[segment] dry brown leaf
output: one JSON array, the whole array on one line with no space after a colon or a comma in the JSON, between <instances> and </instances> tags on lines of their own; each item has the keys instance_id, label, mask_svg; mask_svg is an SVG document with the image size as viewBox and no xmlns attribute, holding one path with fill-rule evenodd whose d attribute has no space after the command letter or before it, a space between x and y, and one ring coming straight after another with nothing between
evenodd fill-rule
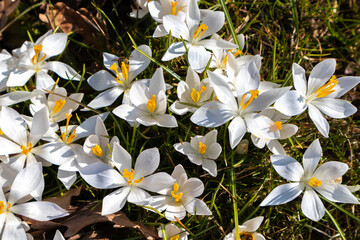
<instances>
[{"instance_id":1,"label":"dry brown leaf","mask_svg":"<svg viewBox=\"0 0 360 240\"><path fill-rule=\"evenodd\" d=\"M3 0L1 1L0 2L0 30L4 28L6 24L8 16L16 9L20 2L20 0ZM1 38L1 34L0 36Z\"/></svg>"},{"instance_id":2,"label":"dry brown leaf","mask_svg":"<svg viewBox=\"0 0 360 240\"><path fill-rule=\"evenodd\" d=\"M54 29L57 25L61 28L63 32L68 33L73 31L79 34L83 37L83 42L88 43L95 44L94 35L102 31L98 25L93 23L90 19L94 19L86 8L82 8L77 11L72 9L62 2L58 2L51 7L46 2L45 7L46 9L44 14L39 14L40 20L48 24L50 28Z\"/></svg>"},{"instance_id":3,"label":"dry brown leaf","mask_svg":"<svg viewBox=\"0 0 360 240\"><path fill-rule=\"evenodd\" d=\"M52 202L56 204L62 208L69 211L71 207L70 203L73 196L79 196L82 189L82 186L81 186L77 188L71 189L63 194L63 196L52 197L44 199L44 201L47 201Z\"/></svg>"}]
</instances>

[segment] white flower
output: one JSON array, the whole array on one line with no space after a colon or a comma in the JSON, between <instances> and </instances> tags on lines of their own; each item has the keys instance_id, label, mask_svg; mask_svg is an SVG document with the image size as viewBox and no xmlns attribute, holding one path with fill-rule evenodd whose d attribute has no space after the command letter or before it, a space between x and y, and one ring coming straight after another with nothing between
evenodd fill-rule
<instances>
[{"instance_id":1,"label":"white flower","mask_svg":"<svg viewBox=\"0 0 360 240\"><path fill-rule=\"evenodd\" d=\"M95 109L111 105L124 91L123 103L129 103L128 97L129 99L128 93L131 87L136 76L146 69L150 62L150 59L141 54L135 49L130 55L129 61L123 60L119 66L119 59L117 56L107 53L103 53L103 61L106 68L111 71L112 74L105 70L102 70L94 74L87 80L90 86L97 91L103 91L94 99L87 105ZM152 55L151 50L148 46L144 45L137 47L146 53L150 56Z\"/></svg>"},{"instance_id":2,"label":"white flower","mask_svg":"<svg viewBox=\"0 0 360 240\"><path fill-rule=\"evenodd\" d=\"M336 202L355 204L359 204L358 200L352 194L345 186L336 183L333 181L343 176L348 169L347 164L333 161L324 163L316 169L322 154L322 150L318 138L309 147L305 152L303 156L303 167L294 158L284 155L272 155L271 160L274 168L282 177L292 182L277 187L263 200L260 206L277 205L283 204L291 201L301 194L305 188L305 192L301 204L301 209L305 216L314 221L319 221L323 216L325 212L324 205L316 193L316 192L331 201Z\"/></svg>"},{"instance_id":3,"label":"white flower","mask_svg":"<svg viewBox=\"0 0 360 240\"><path fill-rule=\"evenodd\" d=\"M152 1L150 0L136 0L136 2L139 7L138 9L133 10L130 14L131 17L136 18L142 18L149 12L148 7L148 3Z\"/></svg>"},{"instance_id":4,"label":"white flower","mask_svg":"<svg viewBox=\"0 0 360 240\"><path fill-rule=\"evenodd\" d=\"M67 33L57 33L51 34L47 33L44 37L40 37L35 44L29 44L27 47L28 49L21 53L19 57L19 61L16 70L10 73L7 83L7 87L19 86L23 86L35 73L36 77L36 89L42 89L51 90L55 83L53 79L47 73L49 69L64 79L73 80L80 80L80 77L73 68L61 62L55 61L45 62L48 58L59 55L65 49L67 41Z\"/></svg>"},{"instance_id":5,"label":"white flower","mask_svg":"<svg viewBox=\"0 0 360 240\"><path fill-rule=\"evenodd\" d=\"M186 216L186 211L192 215L212 215L211 211L203 201L197 198L202 194L204 190L204 186L201 180L197 178L188 178L183 166L180 164L175 167L171 177L177 181L171 184L171 187L167 188L162 191L160 196L154 196L150 206L153 207L159 211L165 211L165 217L170 221L176 221L175 217L181 220Z\"/></svg>"},{"instance_id":6,"label":"white flower","mask_svg":"<svg viewBox=\"0 0 360 240\"><path fill-rule=\"evenodd\" d=\"M197 165L202 165L202 167L205 171L209 172L211 176L216 177L217 175L217 166L215 161L219 156L222 151L221 145L217 141L217 130L212 130L204 136L196 136L191 139L190 143L186 142L174 144L174 148L179 152L187 156L191 162Z\"/></svg>"},{"instance_id":7,"label":"white flower","mask_svg":"<svg viewBox=\"0 0 360 240\"><path fill-rule=\"evenodd\" d=\"M328 138L329 128L329 124L325 118L324 114L332 118L345 118L355 113L357 110L351 103L345 100L336 99L342 96L360 82L360 77L342 77L337 79L334 75L336 64L335 59L327 59L317 64L312 70L308 81L306 80L305 71L302 67L295 63L293 63L292 70L295 90L290 91L276 101L274 107L279 111L288 116L293 116L301 113L308 108L310 117L322 135Z\"/></svg>"},{"instance_id":8,"label":"white flower","mask_svg":"<svg viewBox=\"0 0 360 240\"><path fill-rule=\"evenodd\" d=\"M150 85L148 88L144 82L138 82L131 87L130 92L130 98L132 105L127 104L123 104L114 109L113 112L115 115L129 122L137 122L143 125L148 126L157 125L163 127L178 127L177 122L175 117L167 114L165 114L167 106L166 95L165 96L166 87L163 75L163 71L162 68L158 68L150 80Z\"/></svg>"},{"instance_id":9,"label":"white flower","mask_svg":"<svg viewBox=\"0 0 360 240\"><path fill-rule=\"evenodd\" d=\"M296 125L292 124L284 124L290 117L287 116L279 112L272 108L268 108L260 112L260 114L267 117L271 119L274 123L273 127L268 130L270 131L279 132L280 134L278 139L283 140L281 139L286 139L292 136L297 132L298 128ZM286 155L285 149L283 147L279 142L277 139L273 139L259 138L252 134L251 137L252 141L256 147L260 148L260 149L264 147L266 143L266 145L271 152L278 155Z\"/></svg>"},{"instance_id":10,"label":"white flower","mask_svg":"<svg viewBox=\"0 0 360 240\"><path fill-rule=\"evenodd\" d=\"M240 239L265 240L264 236L262 234L255 232L258 229L262 222L264 218L263 216L259 216L251 219L243 223L243 225L239 225L239 235ZM236 229L233 229L233 231L227 235L225 236L224 240L236 240Z\"/></svg>"},{"instance_id":11,"label":"white flower","mask_svg":"<svg viewBox=\"0 0 360 240\"><path fill-rule=\"evenodd\" d=\"M225 81L224 76L208 71L208 75L214 89L216 95L219 101L214 101L206 104L197 110L191 117L191 121L199 126L212 127L219 127L232 119L228 127L230 145L232 149L236 147L247 131L257 136L272 139L279 138L280 133L268 131L275 125L273 121L267 117L257 113L268 107L290 88L284 88L272 89L260 94L258 89L260 82L260 78L258 70L252 60L238 74L243 76L236 81L237 101L235 98L229 86Z\"/></svg>"},{"instance_id":12,"label":"white flower","mask_svg":"<svg viewBox=\"0 0 360 240\"><path fill-rule=\"evenodd\" d=\"M203 105L210 100L211 95L213 90L208 79L201 81L199 77L194 70L190 66L187 71L186 81L179 81L177 88L177 95L179 99L172 104L169 109L173 112L179 115L182 115L188 112L196 112L197 108Z\"/></svg>"},{"instance_id":13,"label":"white flower","mask_svg":"<svg viewBox=\"0 0 360 240\"><path fill-rule=\"evenodd\" d=\"M203 19L200 18L201 14L196 0L190 0L186 17L186 24L183 20L181 16L167 15L163 17L163 23L167 32L171 32L172 36L179 39L183 39L188 50L188 60L190 65L195 71L199 73L203 72L212 54L204 48L211 50L218 49L230 49L237 48L237 45L233 44L221 39L204 39L207 37L215 33L221 29L224 23L225 18L223 12L215 11L217 12L207 12ZM183 55L186 51L185 46L181 40L170 45L163 57L161 61L167 61Z\"/></svg>"},{"instance_id":14,"label":"white flower","mask_svg":"<svg viewBox=\"0 0 360 240\"><path fill-rule=\"evenodd\" d=\"M25 197L37 188L41 181L42 177L42 168L40 163L33 163L20 171L15 178L7 198L5 196L1 187L0 192L0 232L2 229L1 239L18 240L27 240L27 236L20 220L15 214L25 216L40 221L48 221L57 218L63 217L68 215L68 213L57 205L53 203L44 201L26 202L23 201Z\"/></svg>"},{"instance_id":15,"label":"white flower","mask_svg":"<svg viewBox=\"0 0 360 240\"><path fill-rule=\"evenodd\" d=\"M65 240L65 239L59 230L56 230L56 232L54 236L53 240Z\"/></svg>"},{"instance_id":16,"label":"white flower","mask_svg":"<svg viewBox=\"0 0 360 240\"><path fill-rule=\"evenodd\" d=\"M189 233L186 232L185 229L177 227L175 224L170 223L165 225L165 229L166 235L168 240L187 240L188 238ZM160 238L164 238L163 232L161 228L159 228L158 231L158 235Z\"/></svg>"},{"instance_id":17,"label":"white flower","mask_svg":"<svg viewBox=\"0 0 360 240\"><path fill-rule=\"evenodd\" d=\"M158 192L173 185L174 181L170 175L164 172L161 172L153 174L156 169L158 168L160 160L160 155L158 149L156 148L147 149L140 153L135 163L134 169L132 168L131 163L132 162L130 154L123 148L119 144L115 143L114 145L112 157L114 164L118 171L117 171L106 164L98 162L91 164L79 171L84 180L92 186L101 189L107 189L120 188L106 196L103 200L102 209L102 215L110 214L121 210L127 201L132 203L141 205L148 204L151 197L145 190L154 192Z\"/></svg>"}]
</instances>

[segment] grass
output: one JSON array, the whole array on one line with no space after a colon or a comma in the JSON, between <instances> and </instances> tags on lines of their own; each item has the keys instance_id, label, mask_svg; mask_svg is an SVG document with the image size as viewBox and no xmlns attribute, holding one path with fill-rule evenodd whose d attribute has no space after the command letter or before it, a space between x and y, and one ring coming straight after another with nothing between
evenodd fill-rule
<instances>
[{"instance_id":1,"label":"grass","mask_svg":"<svg viewBox=\"0 0 360 240\"><path fill-rule=\"evenodd\" d=\"M161 164L158 171L172 172L174 166L180 163L185 167L189 177L198 177L204 182L205 190L201 197L213 211L212 217L188 216L181 222L191 231L193 239L221 239L237 225L253 217L263 215L265 219L258 231L269 239L360 239L360 214L358 206L352 206L348 204L335 204L323 201L327 211L322 220L315 222L305 218L300 209L300 197L285 205L269 207L259 207L260 203L274 187L286 182L273 169L269 159L271 153L266 149L258 149L251 144L247 153L243 155L234 154L228 143L228 133L224 125L218 128L218 142L223 146L223 152L217 161L219 172L215 179L198 167L190 163L185 156L175 151L173 144L181 141L190 141L191 137L205 134L211 130L189 124L190 114L181 117L176 116L180 127L173 129L141 126L135 129L122 120L110 114L106 122L110 136L119 136L122 146L126 148L135 160L141 150L157 146L161 153ZM311 2L304 0L292 1L230 1L200 0L200 7L221 10L226 6L228 10L228 21L221 31L222 37L229 38L234 32L246 34L247 38L244 54L262 55L261 79L287 86L292 86L291 66L294 61L304 67L308 74L319 61L334 57L337 61L336 75L360 75L360 7L356 1L321 1ZM166 37L154 39L150 37L157 24L148 15L141 19L132 19L127 15L130 11L127 1L108 0L101 7L98 1L85 1L80 4L98 17L99 25L106 34L100 34L93 36L97 45L91 46L81 44L81 37L75 33L69 36L69 45L60 60L69 63L77 70L85 69L85 78L103 68L101 52L108 52L127 58L135 45L147 44L151 47L153 54L150 66L138 78L150 78L155 70L163 64L166 82L174 86L169 92L169 105L176 100L176 85L180 79L186 79L186 60L182 58L168 62L161 62L161 58L169 45L174 39ZM306 113L294 118L289 121L299 127L299 132L289 140L281 141L286 145L287 154L300 161L305 150L314 139L319 138L323 149L322 161L340 161L348 164L351 168L344 176L343 183L349 185L360 184L359 123L359 114L345 120L330 119L331 132L328 140L320 135ZM1 46L10 50L14 47L10 41L13 36L21 38L17 32L23 32L21 41L27 40L26 30L35 39L44 33L44 24L40 23L37 16L41 9L30 9L28 14L21 16L22 12L37 4L23 1L16 12L9 17L17 20L4 31ZM123 210L130 219L158 227L167 222L165 218L131 204L126 204ZM61 192L64 188L55 181L54 168L47 170L45 197ZM88 103L97 95L84 81L81 86L67 84L68 91L85 93L84 103ZM93 190L95 197L85 193L75 200L101 200L106 192L102 190ZM138 232L131 230L115 230L122 239L135 239L140 236ZM344 99L353 100L358 92L353 90ZM118 100L106 110L111 110L120 104L122 100ZM66 81L60 80L59 86L65 85ZM83 112L77 112L84 118ZM34 28L29 23L36 23ZM96 230L98 225L91 227ZM248 134L244 137L250 139Z\"/></svg>"}]
</instances>

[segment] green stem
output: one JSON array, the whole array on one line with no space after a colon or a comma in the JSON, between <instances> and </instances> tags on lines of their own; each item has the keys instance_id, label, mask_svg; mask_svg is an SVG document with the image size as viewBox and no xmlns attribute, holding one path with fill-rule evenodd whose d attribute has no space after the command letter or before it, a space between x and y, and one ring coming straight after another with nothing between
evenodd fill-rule
<instances>
[{"instance_id":1,"label":"green stem","mask_svg":"<svg viewBox=\"0 0 360 240\"><path fill-rule=\"evenodd\" d=\"M324 197L320 195L318 195L321 199L327 202L336 208L344 213L351 218L359 222L360 222L360 218L357 217L352 214L340 206L335 203L332 202Z\"/></svg>"},{"instance_id":2,"label":"green stem","mask_svg":"<svg viewBox=\"0 0 360 240\"><path fill-rule=\"evenodd\" d=\"M326 214L328 215L333 222L338 231L340 235L343 240L346 240L346 238L344 234L344 233L336 220L330 213L326 208L325 210Z\"/></svg>"},{"instance_id":3,"label":"green stem","mask_svg":"<svg viewBox=\"0 0 360 240\"><path fill-rule=\"evenodd\" d=\"M231 34L232 34L233 39L235 43L236 44L237 44L239 49L241 49L241 46L236 34L234 26L232 22L231 17L226 6L225 1L226 0L219 0L219 2L224 12L226 20L229 26Z\"/></svg>"},{"instance_id":4,"label":"green stem","mask_svg":"<svg viewBox=\"0 0 360 240\"><path fill-rule=\"evenodd\" d=\"M232 155L231 160L231 167L230 171L231 183L231 188L232 194L234 198L233 200L234 218L235 227L236 235L236 240L240 240L239 231L238 213L237 200L236 202L237 195L236 191L235 174L234 161L234 155Z\"/></svg>"}]
</instances>

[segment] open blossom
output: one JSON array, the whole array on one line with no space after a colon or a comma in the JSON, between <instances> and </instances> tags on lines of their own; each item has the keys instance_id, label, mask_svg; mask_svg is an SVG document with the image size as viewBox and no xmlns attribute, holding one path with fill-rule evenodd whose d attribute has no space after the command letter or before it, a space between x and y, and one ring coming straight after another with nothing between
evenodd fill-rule
<instances>
[{"instance_id":1,"label":"open blossom","mask_svg":"<svg viewBox=\"0 0 360 240\"><path fill-rule=\"evenodd\" d=\"M197 198L203 193L204 189L204 185L200 179L196 178L188 178L183 166L180 164L175 167L173 172L171 176L176 182L171 183L171 186L159 192L164 195L154 196L152 201L150 202L150 206L156 209L161 212L165 210L165 217L170 221L175 221L177 217L177 219L182 220L186 215L186 211L192 215L212 215L211 211L203 201Z\"/></svg>"},{"instance_id":2,"label":"open blossom","mask_svg":"<svg viewBox=\"0 0 360 240\"><path fill-rule=\"evenodd\" d=\"M174 181L170 175L164 172L161 172L153 174L158 167L160 162L160 155L157 148L153 148L142 151L136 160L134 168L131 166L132 161L129 153L117 143L114 144L112 159L117 170L104 163L99 162L91 164L86 167L81 169L80 173L84 180L92 186L101 189L108 189L119 188L103 198L102 211L102 215L110 214L121 210L127 201L136 204L143 205L147 204L151 199L150 194L145 191L159 192L173 185Z\"/></svg>"},{"instance_id":3,"label":"open blossom","mask_svg":"<svg viewBox=\"0 0 360 240\"><path fill-rule=\"evenodd\" d=\"M165 229L166 235L168 240L188 240L188 237L186 237L190 234L186 232L185 229L177 227L175 224L170 223L165 225ZM160 238L164 238L163 231L160 227L158 230L158 235Z\"/></svg>"},{"instance_id":4,"label":"open blossom","mask_svg":"<svg viewBox=\"0 0 360 240\"><path fill-rule=\"evenodd\" d=\"M212 130L204 136L196 136L191 139L190 143L186 142L174 144L174 148L179 152L187 156L191 162L197 165L202 165L203 169L211 174L211 176L216 177L217 175L217 166L215 161L219 156L222 150L222 149L219 143L217 143L217 130Z\"/></svg>"},{"instance_id":5,"label":"open blossom","mask_svg":"<svg viewBox=\"0 0 360 240\"><path fill-rule=\"evenodd\" d=\"M171 15L167 15L163 17L163 23L167 32L171 32L172 36L179 39L183 39L186 45L186 49L182 41L171 44L162 58L162 61L168 61L185 54L187 47L188 53L188 60L190 65L196 72L200 73L204 71L206 66L210 59L211 53L205 49L211 50L218 49L230 49L237 48L237 45L233 44L221 39L204 39L207 37L215 33L221 29L225 20L224 13L219 11L213 12L209 12L201 19L200 11L196 0L189 0L188 10L186 16L186 22L184 22L181 16Z\"/></svg>"},{"instance_id":6,"label":"open blossom","mask_svg":"<svg viewBox=\"0 0 360 240\"><path fill-rule=\"evenodd\" d=\"M104 91L101 93L89 103L88 106L95 109L105 107L110 105L124 92L123 103L129 103L129 91L131 87L136 76L138 75L148 67L150 60L136 50L133 50L130 55L129 60L125 60L119 63L119 57L108 53L103 53L103 61L106 68L112 72L110 73L105 70L101 70L92 75L87 81L91 87L97 91ZM152 55L151 50L148 46L144 45L137 47L150 56Z\"/></svg>"},{"instance_id":7,"label":"open blossom","mask_svg":"<svg viewBox=\"0 0 360 240\"><path fill-rule=\"evenodd\" d=\"M2 188L0 188L0 230L2 228L1 239L18 240L26 240L28 239L21 221L16 215L20 215L40 221L48 221L54 219L63 217L68 215L67 212L54 203L42 201L28 202L24 202L24 198L37 188L41 181L42 177L42 168L40 163L33 163L20 171L15 178L10 190L9 194L4 195Z\"/></svg>"},{"instance_id":8,"label":"open blossom","mask_svg":"<svg viewBox=\"0 0 360 240\"><path fill-rule=\"evenodd\" d=\"M249 240L265 240L264 236L262 234L255 232L260 226L264 218L263 216L259 216L251 219L245 222L241 225L240 224L238 230L240 239ZM224 240L236 240L236 228L235 230L234 228L232 232L225 236Z\"/></svg>"},{"instance_id":9,"label":"open blossom","mask_svg":"<svg viewBox=\"0 0 360 240\"><path fill-rule=\"evenodd\" d=\"M295 90L290 91L277 100L274 106L277 110L288 116L293 116L301 113L308 109L310 118L314 123L319 131L323 136L328 137L329 131L329 124L324 116L324 114L332 118L340 119L348 117L355 113L358 109L346 100L336 99L341 97L360 82L360 77L346 77L336 78L334 74L336 66L336 62L335 59L327 59L317 64L313 69L310 74L308 81L306 80L305 71L302 67L293 62L292 71Z\"/></svg>"},{"instance_id":10,"label":"open blossom","mask_svg":"<svg viewBox=\"0 0 360 240\"><path fill-rule=\"evenodd\" d=\"M58 55L64 51L67 41L67 33L56 33L52 34L46 33L45 37L41 37L33 44L31 43L27 45L27 49L20 53L20 54L16 69L10 73L7 83L7 86L11 87L16 86L23 86L35 73L36 77L36 88L50 90L54 86L55 82L47 72L50 70L54 72L63 79L74 80L80 80L80 77L73 68L61 62L55 61L48 62L45 60Z\"/></svg>"},{"instance_id":11,"label":"open blossom","mask_svg":"<svg viewBox=\"0 0 360 240\"><path fill-rule=\"evenodd\" d=\"M303 156L303 168L300 163L291 157L284 155L271 155L271 161L273 166L278 173L284 178L292 182L275 187L259 206L278 205L283 204L291 201L300 195L305 189L305 191L301 204L301 208L304 215L314 221L318 221L325 215L325 209L322 202L316 193L318 193L329 200L335 202L355 204L359 204L358 200L352 194L346 186L334 182L343 176L348 169L347 164L333 161L324 163L317 168L322 153L322 149L317 138L309 147L305 152Z\"/></svg>"}]
</instances>

